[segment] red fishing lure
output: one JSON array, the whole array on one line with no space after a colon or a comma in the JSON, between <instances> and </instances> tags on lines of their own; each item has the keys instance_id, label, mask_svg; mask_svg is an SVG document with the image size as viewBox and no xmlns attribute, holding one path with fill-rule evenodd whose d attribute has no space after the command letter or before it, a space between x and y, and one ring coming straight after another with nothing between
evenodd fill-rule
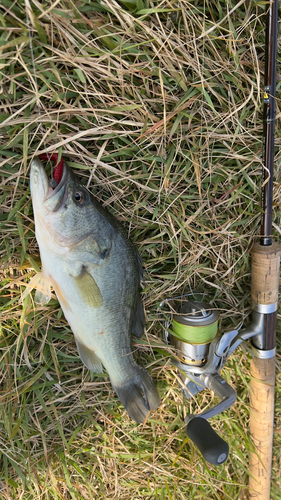
<instances>
[{"instance_id":1,"label":"red fishing lure","mask_svg":"<svg viewBox=\"0 0 281 500\"><path fill-rule=\"evenodd\" d=\"M58 161L58 156L60 156L56 153L48 154L49 153L46 153L42 154L38 157L42 160L49 160L54 161L56 165L55 166L53 174L53 179L59 184L61 180L63 171L63 158L60 159L60 161Z\"/></svg>"}]
</instances>

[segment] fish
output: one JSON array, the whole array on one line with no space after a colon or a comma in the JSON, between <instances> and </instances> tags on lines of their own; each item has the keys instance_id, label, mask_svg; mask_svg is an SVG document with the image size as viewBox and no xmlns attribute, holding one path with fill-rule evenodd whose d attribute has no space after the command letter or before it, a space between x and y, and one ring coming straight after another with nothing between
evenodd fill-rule
<instances>
[{"instance_id":1,"label":"fish","mask_svg":"<svg viewBox=\"0 0 281 500\"><path fill-rule=\"evenodd\" d=\"M65 161L60 161L60 170L56 169L50 182L43 164L38 157L31 162L30 177L30 185L35 224L35 233L39 248L42 268L30 284L29 288L36 287L35 302L47 303L51 296L51 286L55 292L61 307L74 335L79 356L86 367L94 373L100 373L105 369L109 376L112 387L131 418L138 423L144 423L152 411L157 409L161 401L154 381L147 371L135 362L132 349L132 334L140 338L144 332L145 322L144 309L140 293L140 288L143 277L141 260L137 249L128 237L124 227L82 184Z\"/></svg>"}]
</instances>

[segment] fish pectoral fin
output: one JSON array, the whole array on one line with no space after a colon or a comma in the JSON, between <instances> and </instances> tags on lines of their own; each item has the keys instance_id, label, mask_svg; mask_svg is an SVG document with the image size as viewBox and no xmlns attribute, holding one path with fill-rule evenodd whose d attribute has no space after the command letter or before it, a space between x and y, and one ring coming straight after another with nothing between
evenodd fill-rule
<instances>
[{"instance_id":1,"label":"fish pectoral fin","mask_svg":"<svg viewBox=\"0 0 281 500\"><path fill-rule=\"evenodd\" d=\"M85 270L81 275L77 277L73 277L76 286L79 294L85 304L89 305L90 307L97 308L101 307L103 303L103 298L100 290L94 278Z\"/></svg>"},{"instance_id":2,"label":"fish pectoral fin","mask_svg":"<svg viewBox=\"0 0 281 500\"><path fill-rule=\"evenodd\" d=\"M27 285L26 289L22 295L22 302L34 288L36 289L35 298L35 303L39 304L45 304L49 302L51 298L51 282L48 276L47 276L42 272L40 272L35 275Z\"/></svg>"},{"instance_id":3,"label":"fish pectoral fin","mask_svg":"<svg viewBox=\"0 0 281 500\"><path fill-rule=\"evenodd\" d=\"M75 338L78 352L81 359L87 368L95 373L99 373L103 372L103 367L101 361L93 351L82 343L83 342L78 341L76 337Z\"/></svg>"}]
</instances>

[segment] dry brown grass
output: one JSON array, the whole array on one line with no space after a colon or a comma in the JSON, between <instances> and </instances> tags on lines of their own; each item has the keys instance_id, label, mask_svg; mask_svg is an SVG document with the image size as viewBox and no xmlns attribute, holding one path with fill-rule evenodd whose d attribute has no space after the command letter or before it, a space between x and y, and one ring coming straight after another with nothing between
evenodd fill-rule
<instances>
[{"instance_id":1,"label":"dry brown grass","mask_svg":"<svg viewBox=\"0 0 281 500\"><path fill-rule=\"evenodd\" d=\"M101 499L244 499L247 495L249 438L249 358L241 349L228 362L223 375L237 388L238 400L235 406L214 421L214 426L230 444L230 458L222 468L209 467L186 437L183 418L186 412L197 411L213 403L213 395L205 391L191 403L182 399L167 347L163 345L157 311L161 299L195 290L208 292L211 301L221 310L221 328L247 321L250 310L249 289L249 249L259 232L260 210L262 127L261 119L264 60L264 5L258 2L166 1L160 2L111 0L40 2L2 0L0 9L1 37L0 45L1 57L0 169L1 181L1 261L3 277L0 300L1 312L1 460L0 499ZM36 307L29 297L20 305L18 301L25 284L39 267L29 189L29 167L31 159L41 152L60 152L93 192L125 224L143 259L145 274L144 298L147 315L147 336L135 345L139 362L148 367L157 382L162 399L161 406L144 427L132 422L113 393L106 374L94 376L85 369L77 355L72 335L54 296L47 307ZM280 346L279 342L272 498L280 499ZM274 184L274 232L278 240L280 232L280 153L276 150L276 168ZM280 143L280 112L277 99L276 144Z\"/></svg>"}]
</instances>

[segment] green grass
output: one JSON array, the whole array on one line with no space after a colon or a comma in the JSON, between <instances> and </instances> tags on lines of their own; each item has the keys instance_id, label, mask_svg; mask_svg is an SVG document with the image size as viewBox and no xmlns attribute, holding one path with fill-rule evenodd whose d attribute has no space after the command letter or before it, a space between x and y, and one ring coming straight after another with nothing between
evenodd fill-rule
<instances>
[{"instance_id":1,"label":"green grass","mask_svg":"<svg viewBox=\"0 0 281 500\"><path fill-rule=\"evenodd\" d=\"M230 457L222 467L216 468L207 464L185 434L184 415L191 412L198 412L214 402L212 393L205 391L190 402L182 398L168 349L160 338L162 330L157 311L162 299L195 290L206 291L221 313L221 329L248 321L250 310L250 247L259 233L260 215L262 128L262 94L264 63L264 2L218 2L199 0L175 2L92 0L31 2L2 0L0 10L0 69L1 73L0 142L1 207L0 212L1 244L0 249L2 282L0 299L1 325L0 499L42 500L99 499L161 500L246 499L249 469L249 451L252 447L249 432L249 355L240 348L227 363L222 375L237 389L238 401L232 408L213 420L213 426L230 445ZM163 402L144 427L131 421L112 389L106 373L94 377L82 364L77 354L73 336L54 295L48 306L36 307L30 296L18 303L25 286L40 266L29 188L29 169L31 158L45 151L60 152L88 187L124 224L142 256L145 273L144 301L147 315L147 335L135 344L137 361L148 368L156 382ZM281 416L280 337L278 344L272 499L281 499L280 463L281 454L280 420ZM280 111L277 99L276 142L276 164L274 184L274 231L276 239L280 238L281 191L280 186Z\"/></svg>"}]
</instances>

